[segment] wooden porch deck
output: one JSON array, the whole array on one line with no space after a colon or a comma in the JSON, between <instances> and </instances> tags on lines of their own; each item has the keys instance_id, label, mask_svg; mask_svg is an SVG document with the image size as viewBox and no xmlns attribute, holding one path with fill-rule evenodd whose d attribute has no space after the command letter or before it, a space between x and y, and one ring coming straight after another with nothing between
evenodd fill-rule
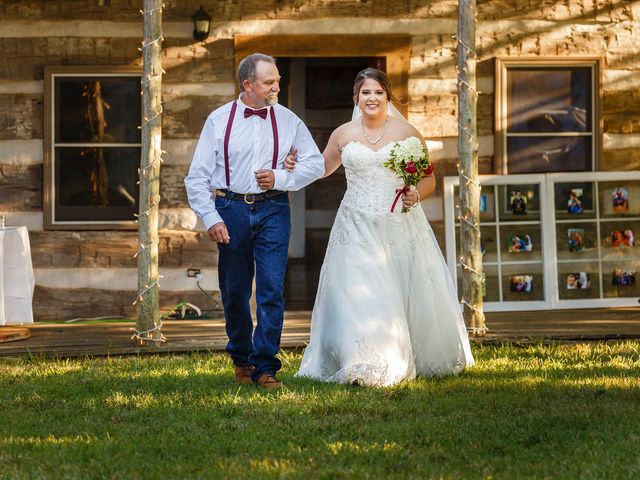
<instances>
[{"instance_id":1,"label":"wooden porch deck","mask_svg":"<svg viewBox=\"0 0 640 480\"><path fill-rule=\"evenodd\" d=\"M140 347L131 341L133 322L85 324L39 323L27 326L31 334L29 338L0 344L0 357L18 357L31 356L64 357L119 355L127 354L208 351L223 351L226 341L223 318L209 320L193 320L165 321L162 330L168 341L157 347ZM488 336L472 340L481 343L508 341L518 342L583 341L625 339L640 339L640 308L598 309L487 313ZM282 347L292 349L304 347L309 337L310 311L288 311L285 316L285 325L282 337Z\"/></svg>"}]
</instances>

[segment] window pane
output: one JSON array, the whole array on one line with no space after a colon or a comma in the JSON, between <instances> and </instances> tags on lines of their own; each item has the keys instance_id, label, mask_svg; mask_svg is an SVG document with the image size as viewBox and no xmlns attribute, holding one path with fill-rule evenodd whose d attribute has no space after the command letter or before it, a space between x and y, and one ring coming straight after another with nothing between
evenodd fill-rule
<instances>
[{"instance_id":1,"label":"window pane","mask_svg":"<svg viewBox=\"0 0 640 480\"><path fill-rule=\"evenodd\" d=\"M133 213L137 213L138 197L137 172L140 156L140 148L56 148L55 173L57 190L56 199L56 220L134 220Z\"/></svg>"},{"instance_id":2,"label":"window pane","mask_svg":"<svg viewBox=\"0 0 640 480\"><path fill-rule=\"evenodd\" d=\"M578 262L574 263L560 263L558 266L558 289L559 299L564 300L599 298L600 280L597 263L593 262Z\"/></svg>"},{"instance_id":3,"label":"window pane","mask_svg":"<svg viewBox=\"0 0 640 480\"><path fill-rule=\"evenodd\" d=\"M600 216L606 218L613 218L636 217L640 216L640 181L634 180L625 180L627 181L603 182L599 182L599 194Z\"/></svg>"},{"instance_id":4,"label":"window pane","mask_svg":"<svg viewBox=\"0 0 640 480\"><path fill-rule=\"evenodd\" d=\"M507 168L509 173L531 173L546 172L579 171L592 170L591 156L592 152L592 137L508 137L507 142Z\"/></svg>"},{"instance_id":5,"label":"window pane","mask_svg":"<svg viewBox=\"0 0 640 480\"><path fill-rule=\"evenodd\" d=\"M65 142L140 143L141 135L138 127L141 122L140 77L113 78L105 77L78 78L72 77L57 77L55 81L56 94L55 103L55 142Z\"/></svg>"},{"instance_id":6,"label":"window pane","mask_svg":"<svg viewBox=\"0 0 640 480\"><path fill-rule=\"evenodd\" d=\"M576 67L574 68L510 68L507 72L507 112L508 118L507 129L508 133L592 132L591 69L587 67Z\"/></svg>"}]
</instances>

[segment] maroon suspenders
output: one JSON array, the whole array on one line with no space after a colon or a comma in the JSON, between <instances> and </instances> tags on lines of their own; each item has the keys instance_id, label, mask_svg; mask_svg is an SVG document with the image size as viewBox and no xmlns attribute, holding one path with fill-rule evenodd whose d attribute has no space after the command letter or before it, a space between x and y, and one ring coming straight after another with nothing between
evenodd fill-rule
<instances>
[{"instance_id":1,"label":"maroon suspenders","mask_svg":"<svg viewBox=\"0 0 640 480\"><path fill-rule=\"evenodd\" d=\"M273 150L272 167L274 170L277 168L277 164L279 145L279 141L277 125L275 115L275 110L274 106L271 106L270 111L270 117L272 128L274 144Z\"/></svg>"},{"instance_id":2,"label":"maroon suspenders","mask_svg":"<svg viewBox=\"0 0 640 480\"><path fill-rule=\"evenodd\" d=\"M225 180L226 178L226 183L228 190L230 187L230 178L229 157L228 150L231 131L237 107L237 101L233 101L225 132L224 141ZM270 117L273 135L274 145L272 163L272 168L276 170L279 150L279 141L277 125L275 115L275 108L271 105L270 112Z\"/></svg>"},{"instance_id":3,"label":"maroon suspenders","mask_svg":"<svg viewBox=\"0 0 640 480\"><path fill-rule=\"evenodd\" d=\"M228 149L231 130L234 118L237 108L237 101L234 101L231 109L226 128L224 140L224 152L225 170L225 174L227 189L230 185L229 160Z\"/></svg>"}]
</instances>

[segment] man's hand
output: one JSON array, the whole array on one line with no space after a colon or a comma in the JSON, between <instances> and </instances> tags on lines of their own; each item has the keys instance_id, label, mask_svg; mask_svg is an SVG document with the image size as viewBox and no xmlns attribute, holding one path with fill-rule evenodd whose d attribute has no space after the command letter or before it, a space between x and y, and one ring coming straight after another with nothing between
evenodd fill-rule
<instances>
[{"instance_id":1,"label":"man's hand","mask_svg":"<svg viewBox=\"0 0 640 480\"><path fill-rule=\"evenodd\" d=\"M228 244L230 240L230 237L228 231L224 222L218 222L209 228L208 233L211 240L217 243L221 243Z\"/></svg>"},{"instance_id":2,"label":"man's hand","mask_svg":"<svg viewBox=\"0 0 640 480\"><path fill-rule=\"evenodd\" d=\"M284 169L290 172L292 172L294 169L297 162L297 149L293 148L289 151L289 152L287 156L284 161Z\"/></svg>"},{"instance_id":3,"label":"man's hand","mask_svg":"<svg viewBox=\"0 0 640 480\"><path fill-rule=\"evenodd\" d=\"M273 188L275 181L275 173L271 170L266 169L262 170L256 170L255 174L258 185L262 190L269 190Z\"/></svg>"}]
</instances>

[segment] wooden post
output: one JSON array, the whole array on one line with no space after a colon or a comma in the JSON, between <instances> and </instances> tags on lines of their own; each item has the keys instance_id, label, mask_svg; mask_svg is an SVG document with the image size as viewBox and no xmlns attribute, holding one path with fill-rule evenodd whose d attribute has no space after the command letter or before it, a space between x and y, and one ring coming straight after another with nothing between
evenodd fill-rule
<instances>
[{"instance_id":1,"label":"wooden post","mask_svg":"<svg viewBox=\"0 0 640 480\"><path fill-rule=\"evenodd\" d=\"M161 150L161 80L163 72L161 62L162 34L162 0L143 0L143 45L142 110L143 114L142 125L142 149L140 167L140 184L138 230L138 287L136 331L133 338L137 339L140 345L154 344L165 340L160 331L158 253L158 217Z\"/></svg>"},{"instance_id":2,"label":"wooden post","mask_svg":"<svg viewBox=\"0 0 640 480\"><path fill-rule=\"evenodd\" d=\"M478 146L476 120L476 109L477 103L475 37L476 21L476 0L458 0L457 60L458 80L457 86L458 98L458 145L460 188L459 187L461 263L463 268L463 295L462 299L465 321L473 335L485 335L486 329L483 307L483 287L482 258L480 244L479 215L480 191L478 180Z\"/></svg>"}]
</instances>

